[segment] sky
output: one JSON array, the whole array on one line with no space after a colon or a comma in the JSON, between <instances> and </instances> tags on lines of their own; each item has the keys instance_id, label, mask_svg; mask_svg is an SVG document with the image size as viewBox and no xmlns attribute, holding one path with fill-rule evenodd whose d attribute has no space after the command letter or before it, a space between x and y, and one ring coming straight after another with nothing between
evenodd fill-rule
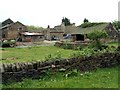
<instances>
[{"instance_id":1,"label":"sky","mask_svg":"<svg viewBox=\"0 0 120 90\"><path fill-rule=\"evenodd\" d=\"M85 17L86 18L91 22L111 22L118 19L118 4L119 0L0 0L0 22L1 22L9 18L11 18L14 22L19 21L24 24L27 25L31 25L38 26L46 28L49 24L51 28L57 25L60 25L63 17L66 17L71 20L69 21L72 23L76 23L76 25L80 25L83 21Z\"/></svg>"}]
</instances>

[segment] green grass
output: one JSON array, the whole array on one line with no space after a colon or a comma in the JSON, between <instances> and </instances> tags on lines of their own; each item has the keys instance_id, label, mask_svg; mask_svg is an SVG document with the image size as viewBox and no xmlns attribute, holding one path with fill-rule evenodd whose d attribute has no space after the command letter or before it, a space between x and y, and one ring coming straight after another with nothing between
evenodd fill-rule
<instances>
[{"instance_id":1,"label":"green grass","mask_svg":"<svg viewBox=\"0 0 120 90\"><path fill-rule=\"evenodd\" d=\"M45 60L45 57L48 57L51 53L52 57L56 57L59 53L61 56L61 57L68 58L73 52L77 52L77 51L64 49L53 46L37 46L35 47L21 48L5 48L1 50L2 56L3 59L7 59L8 60L2 60L2 63L7 63L22 62L27 62L36 61Z\"/></svg>"},{"instance_id":2,"label":"green grass","mask_svg":"<svg viewBox=\"0 0 120 90\"><path fill-rule=\"evenodd\" d=\"M49 60L56 57L59 58L69 58L77 56L75 55L79 56L84 55L91 56L89 55L93 54L94 50L92 48L86 47L81 50L75 50L65 49L53 46L33 46L35 47L19 48L2 48L4 49L0 50L0 53L2 53L2 59L6 59L5 60L1 60L0 62L5 63L9 63L24 62L40 61L42 61ZM113 46L113 44L116 48L118 44L116 43L110 43L109 46ZM100 53L104 51L104 50L100 52L96 52L96 53ZM111 49L113 52L112 48Z\"/></svg>"},{"instance_id":3,"label":"green grass","mask_svg":"<svg viewBox=\"0 0 120 90\"><path fill-rule=\"evenodd\" d=\"M48 74L41 78L36 80L28 79L24 79L24 81L20 82L16 82L9 84L3 85L3 88L118 88L118 67L114 67L110 68L102 68L95 71L94 71L83 73L78 72L74 74L72 74L67 77L66 77L68 73L70 73L70 71L68 72L58 72L52 73L54 72L50 73L50 71Z\"/></svg>"},{"instance_id":4,"label":"green grass","mask_svg":"<svg viewBox=\"0 0 120 90\"><path fill-rule=\"evenodd\" d=\"M115 46L116 47L120 45L120 42L111 42L110 41L109 46Z\"/></svg>"}]
</instances>

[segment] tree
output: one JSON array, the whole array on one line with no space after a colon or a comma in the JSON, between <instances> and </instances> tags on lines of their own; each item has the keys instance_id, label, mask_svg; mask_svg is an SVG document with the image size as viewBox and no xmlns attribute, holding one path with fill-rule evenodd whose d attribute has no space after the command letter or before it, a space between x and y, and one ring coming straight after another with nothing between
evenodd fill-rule
<instances>
[{"instance_id":1,"label":"tree","mask_svg":"<svg viewBox=\"0 0 120 90\"><path fill-rule=\"evenodd\" d=\"M43 30L43 27L36 26L32 25L28 26L27 24L27 29L30 30Z\"/></svg>"},{"instance_id":2,"label":"tree","mask_svg":"<svg viewBox=\"0 0 120 90\"><path fill-rule=\"evenodd\" d=\"M83 22L85 23L89 22L88 19L85 18Z\"/></svg>"},{"instance_id":3,"label":"tree","mask_svg":"<svg viewBox=\"0 0 120 90\"><path fill-rule=\"evenodd\" d=\"M113 24L116 29L116 30L120 29L120 21L115 21L111 24Z\"/></svg>"},{"instance_id":4,"label":"tree","mask_svg":"<svg viewBox=\"0 0 120 90\"><path fill-rule=\"evenodd\" d=\"M87 36L89 39L94 41L96 43L93 43L97 48L101 50L102 49L102 45L100 41L100 39L108 37L108 34L104 31L99 31L95 30L95 31L88 34Z\"/></svg>"},{"instance_id":5,"label":"tree","mask_svg":"<svg viewBox=\"0 0 120 90\"><path fill-rule=\"evenodd\" d=\"M65 25L65 26L69 26L71 24L69 19L65 17L65 18L62 19L62 23L66 24Z\"/></svg>"}]
</instances>

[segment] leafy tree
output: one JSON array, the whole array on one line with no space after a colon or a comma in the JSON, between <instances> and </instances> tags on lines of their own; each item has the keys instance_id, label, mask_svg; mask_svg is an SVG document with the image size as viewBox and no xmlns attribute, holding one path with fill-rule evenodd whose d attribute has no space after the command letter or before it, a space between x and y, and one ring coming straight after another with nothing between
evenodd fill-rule
<instances>
[{"instance_id":1,"label":"leafy tree","mask_svg":"<svg viewBox=\"0 0 120 90\"><path fill-rule=\"evenodd\" d=\"M102 45L100 41L100 39L108 37L108 34L104 31L99 31L95 30L95 31L88 34L87 36L89 39L94 41L94 43L93 43L97 48L101 50L102 49Z\"/></svg>"},{"instance_id":2,"label":"leafy tree","mask_svg":"<svg viewBox=\"0 0 120 90\"><path fill-rule=\"evenodd\" d=\"M113 24L116 29L116 30L120 29L120 21L115 21L111 24Z\"/></svg>"},{"instance_id":3,"label":"leafy tree","mask_svg":"<svg viewBox=\"0 0 120 90\"><path fill-rule=\"evenodd\" d=\"M66 24L65 25L65 26L69 26L71 24L69 19L65 17L65 18L62 19L62 23Z\"/></svg>"},{"instance_id":4,"label":"leafy tree","mask_svg":"<svg viewBox=\"0 0 120 90\"><path fill-rule=\"evenodd\" d=\"M27 25L27 29L30 30L43 30L45 28L41 27L32 25L29 25L31 26Z\"/></svg>"},{"instance_id":5,"label":"leafy tree","mask_svg":"<svg viewBox=\"0 0 120 90\"><path fill-rule=\"evenodd\" d=\"M89 22L88 19L85 18L83 22L85 23Z\"/></svg>"}]
</instances>

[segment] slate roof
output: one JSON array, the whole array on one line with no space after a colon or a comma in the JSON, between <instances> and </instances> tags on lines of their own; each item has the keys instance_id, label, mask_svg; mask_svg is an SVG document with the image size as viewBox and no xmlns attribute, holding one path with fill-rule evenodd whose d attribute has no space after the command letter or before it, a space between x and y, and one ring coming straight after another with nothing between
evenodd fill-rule
<instances>
[{"instance_id":1,"label":"slate roof","mask_svg":"<svg viewBox=\"0 0 120 90\"><path fill-rule=\"evenodd\" d=\"M0 27L0 29L3 29L13 25L17 23L19 23L25 26L25 25L21 23L18 21L17 22L9 24L8 24L4 26L0 25L3 27Z\"/></svg>"},{"instance_id":2,"label":"slate roof","mask_svg":"<svg viewBox=\"0 0 120 90\"><path fill-rule=\"evenodd\" d=\"M6 26L6 25L14 23L9 17L7 20L6 18L6 20L2 22L2 26Z\"/></svg>"},{"instance_id":3,"label":"slate roof","mask_svg":"<svg viewBox=\"0 0 120 90\"><path fill-rule=\"evenodd\" d=\"M50 28L50 32L53 33L62 33L64 32L60 30L62 29L53 28Z\"/></svg>"},{"instance_id":4,"label":"slate roof","mask_svg":"<svg viewBox=\"0 0 120 90\"><path fill-rule=\"evenodd\" d=\"M4 28L8 27L14 23L10 18L6 19L5 21L1 22L0 23L0 30Z\"/></svg>"},{"instance_id":5,"label":"slate roof","mask_svg":"<svg viewBox=\"0 0 120 90\"><path fill-rule=\"evenodd\" d=\"M6 25L0 28L1 29L11 26L11 24L7 24L9 25Z\"/></svg>"}]
</instances>

